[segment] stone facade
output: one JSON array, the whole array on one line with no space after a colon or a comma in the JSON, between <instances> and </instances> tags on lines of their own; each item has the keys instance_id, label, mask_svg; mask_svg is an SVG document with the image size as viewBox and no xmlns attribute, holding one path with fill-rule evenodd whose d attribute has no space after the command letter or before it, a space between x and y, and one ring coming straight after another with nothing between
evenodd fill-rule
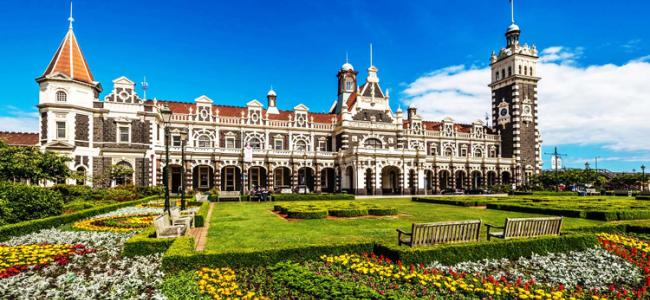
<instances>
[{"instance_id":1,"label":"stone facade","mask_svg":"<svg viewBox=\"0 0 650 300\"><path fill-rule=\"evenodd\" d=\"M540 170L539 149L541 141L537 128L537 80L534 71L537 55L535 48L518 45L519 29L506 32L507 47L492 56L492 123L487 124L479 120L469 124L460 124L449 118L437 121L424 121L413 106L405 113L391 109L389 91L381 88L377 67L370 64L364 84L360 83L359 74L349 62L344 63L337 73L337 96L328 112L315 113L302 103L288 110L277 109L284 102L273 89L267 93L266 106L256 99L241 106L216 105L208 96L200 96L193 102L159 101L139 97L134 82L125 77L114 79L111 91L101 100L102 85L94 80L87 65L61 66L57 56L68 55L79 61L85 61L71 29L46 71L37 81L40 85L39 100L42 149L58 151L75 158L70 167L93 177L106 177L112 166L118 165L133 169L133 176L112 179L104 182L88 180L84 184L111 185L132 183L136 185L161 185L166 178L172 191L176 192L183 183L195 190L236 190L246 192L257 187L265 187L275 192L345 192L363 195L387 195L432 194L454 189L471 190L488 189L497 184L524 184L527 177ZM169 123L164 122L161 112L168 109L173 113ZM170 143L168 163L165 143ZM181 141L182 133L186 133L187 140Z\"/></svg>"}]
</instances>

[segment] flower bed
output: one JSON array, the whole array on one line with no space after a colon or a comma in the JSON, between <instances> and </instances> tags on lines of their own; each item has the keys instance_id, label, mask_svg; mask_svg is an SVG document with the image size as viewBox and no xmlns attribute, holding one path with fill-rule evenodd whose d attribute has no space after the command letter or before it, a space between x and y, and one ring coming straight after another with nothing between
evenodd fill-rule
<instances>
[{"instance_id":1,"label":"flower bed","mask_svg":"<svg viewBox=\"0 0 650 300\"><path fill-rule=\"evenodd\" d=\"M153 219L156 214L138 214L136 215L122 215L102 217L88 219L76 222L72 227L78 230L93 231L124 232L128 232L142 230L148 227L153 223Z\"/></svg>"},{"instance_id":2,"label":"flower bed","mask_svg":"<svg viewBox=\"0 0 650 300\"><path fill-rule=\"evenodd\" d=\"M164 298L158 289L162 282L163 274L160 270L161 255L155 255L124 258L120 254L123 243L131 234L107 232L72 231L64 231L56 229L49 229L23 236L14 238L6 242L6 246L16 246L47 243L61 245L85 245L85 249L93 249L93 252L82 255L72 255L65 266L53 263L38 269L29 269L11 277L0 279L0 298L5 299L149 299L159 299Z\"/></svg>"},{"instance_id":3,"label":"flower bed","mask_svg":"<svg viewBox=\"0 0 650 300\"><path fill-rule=\"evenodd\" d=\"M43 269L42 268L53 263L63 266L69 262L69 258L73 255L83 255L91 252L91 249L87 249L84 245L80 244L73 245L69 244L29 244L25 245L7 246L0 245L0 278L5 278L16 275L22 271Z\"/></svg>"},{"instance_id":4,"label":"flower bed","mask_svg":"<svg viewBox=\"0 0 650 300\"><path fill-rule=\"evenodd\" d=\"M244 300L249 299L270 299L266 297L257 295L252 291L243 291L237 282L237 277L234 270L230 268L203 268L196 272L199 278L198 285L201 294L206 294L215 299L228 299L235 298Z\"/></svg>"}]
</instances>

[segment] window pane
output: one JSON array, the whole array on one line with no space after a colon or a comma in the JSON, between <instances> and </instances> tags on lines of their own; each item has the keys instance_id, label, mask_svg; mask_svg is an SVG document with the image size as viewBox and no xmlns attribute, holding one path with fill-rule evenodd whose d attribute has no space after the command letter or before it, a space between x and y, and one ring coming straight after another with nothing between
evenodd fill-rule
<instances>
[{"instance_id":1,"label":"window pane","mask_svg":"<svg viewBox=\"0 0 650 300\"><path fill-rule=\"evenodd\" d=\"M66 134L66 126L65 122L57 122L57 138L65 138Z\"/></svg>"}]
</instances>

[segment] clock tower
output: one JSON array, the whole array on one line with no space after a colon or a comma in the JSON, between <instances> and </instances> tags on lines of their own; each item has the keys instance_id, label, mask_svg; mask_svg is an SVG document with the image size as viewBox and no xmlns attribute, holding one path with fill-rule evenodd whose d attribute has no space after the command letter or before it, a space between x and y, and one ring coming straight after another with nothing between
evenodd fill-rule
<instances>
[{"instance_id":1,"label":"clock tower","mask_svg":"<svg viewBox=\"0 0 650 300\"><path fill-rule=\"evenodd\" d=\"M526 185L531 176L540 172L541 168L541 139L538 128L537 84L540 79L537 75L538 52L535 46L530 47L526 44L522 45L520 41L520 28L514 21L514 9L512 5L513 13L512 22L505 33L506 41L506 46L497 53L492 53L490 61L491 67L491 81L490 85L492 93L492 127L501 134L501 155L505 158L512 158L514 162L514 178L517 185Z\"/></svg>"}]
</instances>

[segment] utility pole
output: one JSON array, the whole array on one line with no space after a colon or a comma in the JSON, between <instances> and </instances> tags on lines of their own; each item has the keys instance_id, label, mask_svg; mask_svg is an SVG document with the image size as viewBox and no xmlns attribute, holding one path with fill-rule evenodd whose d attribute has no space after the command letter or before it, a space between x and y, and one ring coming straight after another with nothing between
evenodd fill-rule
<instances>
[{"instance_id":1,"label":"utility pole","mask_svg":"<svg viewBox=\"0 0 650 300\"><path fill-rule=\"evenodd\" d=\"M547 155L551 155L551 160L552 166L554 170L554 175L556 183L556 188L555 186L556 191L559 191L559 185L558 170L561 159L561 157L565 157L568 155L558 153L558 150L556 146L553 153L544 153Z\"/></svg>"}]
</instances>

